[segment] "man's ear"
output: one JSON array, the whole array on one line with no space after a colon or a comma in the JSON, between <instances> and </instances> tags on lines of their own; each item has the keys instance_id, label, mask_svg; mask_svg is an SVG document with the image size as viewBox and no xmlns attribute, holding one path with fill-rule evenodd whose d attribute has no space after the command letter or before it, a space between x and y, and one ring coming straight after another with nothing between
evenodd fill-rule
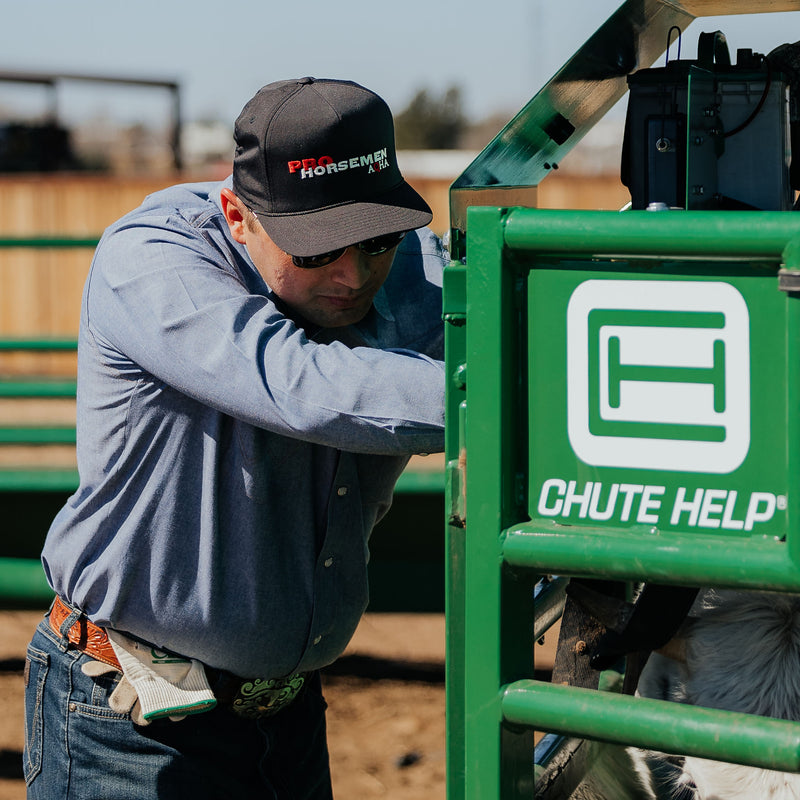
<instances>
[{"instance_id":1,"label":"man's ear","mask_svg":"<svg viewBox=\"0 0 800 800\"><path fill-rule=\"evenodd\" d=\"M245 216L244 205L240 199L228 188L221 189L221 201L222 209L232 236L234 240L241 244L246 244L245 229Z\"/></svg>"}]
</instances>

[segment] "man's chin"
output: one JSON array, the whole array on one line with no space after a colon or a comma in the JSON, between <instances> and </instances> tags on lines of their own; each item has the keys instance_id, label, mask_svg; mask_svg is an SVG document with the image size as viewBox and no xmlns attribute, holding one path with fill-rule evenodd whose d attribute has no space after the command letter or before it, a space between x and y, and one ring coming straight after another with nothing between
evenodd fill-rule
<instances>
[{"instance_id":1,"label":"man's chin","mask_svg":"<svg viewBox=\"0 0 800 800\"><path fill-rule=\"evenodd\" d=\"M311 322L325 328L331 328L344 327L358 323L366 316L371 306L371 302L368 304L362 304L348 308L324 309L314 309L307 312L307 319Z\"/></svg>"}]
</instances>

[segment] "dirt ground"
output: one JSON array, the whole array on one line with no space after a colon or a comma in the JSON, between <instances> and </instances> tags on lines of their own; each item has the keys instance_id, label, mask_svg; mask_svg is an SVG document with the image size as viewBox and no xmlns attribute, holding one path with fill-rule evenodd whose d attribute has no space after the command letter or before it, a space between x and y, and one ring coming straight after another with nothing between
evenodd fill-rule
<instances>
[{"instance_id":1,"label":"dirt ground","mask_svg":"<svg viewBox=\"0 0 800 800\"><path fill-rule=\"evenodd\" d=\"M335 795L341 799L445 800L445 778L444 619L442 615L367 614L344 656L324 676L328 713L329 740ZM21 753L23 744L22 675L26 645L41 616L41 612L0 612L0 795L0 800L24 800L26 791L21 776Z\"/></svg>"}]
</instances>

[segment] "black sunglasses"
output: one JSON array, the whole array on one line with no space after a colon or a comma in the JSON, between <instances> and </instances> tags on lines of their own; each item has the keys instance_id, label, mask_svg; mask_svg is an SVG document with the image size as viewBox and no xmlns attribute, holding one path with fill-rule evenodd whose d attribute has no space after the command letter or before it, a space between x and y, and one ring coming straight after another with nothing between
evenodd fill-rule
<instances>
[{"instance_id":1,"label":"black sunglasses","mask_svg":"<svg viewBox=\"0 0 800 800\"><path fill-rule=\"evenodd\" d=\"M406 235L406 231L401 231L372 238L322 254L310 256L291 256L292 262L296 267L308 269L327 266L341 257L350 246L356 247L364 253L370 256L380 255L396 247Z\"/></svg>"}]
</instances>

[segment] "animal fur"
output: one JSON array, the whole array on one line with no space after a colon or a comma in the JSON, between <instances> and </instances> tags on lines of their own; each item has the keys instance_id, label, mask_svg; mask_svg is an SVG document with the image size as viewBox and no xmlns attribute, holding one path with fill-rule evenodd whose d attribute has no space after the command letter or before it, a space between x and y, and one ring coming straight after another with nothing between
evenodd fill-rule
<instances>
[{"instance_id":1,"label":"animal fur","mask_svg":"<svg viewBox=\"0 0 800 800\"><path fill-rule=\"evenodd\" d=\"M686 662L681 663L654 653L650 657L639 682L638 694L647 697L791 720L800 720L800 597L785 594L707 590L699 595L691 614L692 620L686 636ZM800 775L766 770L690 757L678 760L663 754L631 750L637 769L653 799L662 800L800 800Z\"/></svg>"}]
</instances>

